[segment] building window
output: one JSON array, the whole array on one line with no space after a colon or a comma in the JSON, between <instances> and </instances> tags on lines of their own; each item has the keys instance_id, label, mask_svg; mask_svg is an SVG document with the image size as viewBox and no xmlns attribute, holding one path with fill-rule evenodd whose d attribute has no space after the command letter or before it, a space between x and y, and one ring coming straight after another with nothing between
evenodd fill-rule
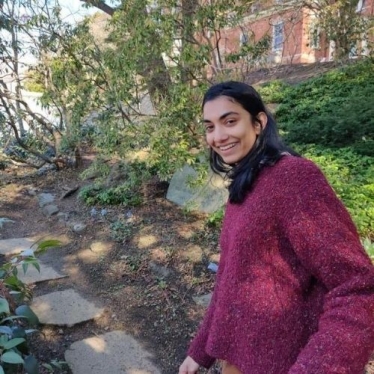
<instances>
[{"instance_id":1,"label":"building window","mask_svg":"<svg viewBox=\"0 0 374 374\"><path fill-rule=\"evenodd\" d=\"M310 42L309 44L310 48L315 49L319 49L320 47L320 29L316 23L314 22L313 21L310 25L309 30L309 36Z\"/></svg>"},{"instance_id":2,"label":"building window","mask_svg":"<svg viewBox=\"0 0 374 374\"><path fill-rule=\"evenodd\" d=\"M283 49L284 37L284 29L283 31L284 26L283 22L279 22L273 26L273 51L278 51Z\"/></svg>"},{"instance_id":3,"label":"building window","mask_svg":"<svg viewBox=\"0 0 374 374\"><path fill-rule=\"evenodd\" d=\"M351 59L357 58L359 54L358 51L358 46L357 44L359 43L356 43L352 45L350 50L349 52L349 56L347 56Z\"/></svg>"},{"instance_id":4,"label":"building window","mask_svg":"<svg viewBox=\"0 0 374 374\"><path fill-rule=\"evenodd\" d=\"M239 40L240 42L240 46L243 46L248 44L249 42L249 38L247 33L243 32L241 32Z\"/></svg>"},{"instance_id":5,"label":"building window","mask_svg":"<svg viewBox=\"0 0 374 374\"><path fill-rule=\"evenodd\" d=\"M356 12L361 12L365 5L365 0L359 0L356 8Z\"/></svg>"}]
</instances>

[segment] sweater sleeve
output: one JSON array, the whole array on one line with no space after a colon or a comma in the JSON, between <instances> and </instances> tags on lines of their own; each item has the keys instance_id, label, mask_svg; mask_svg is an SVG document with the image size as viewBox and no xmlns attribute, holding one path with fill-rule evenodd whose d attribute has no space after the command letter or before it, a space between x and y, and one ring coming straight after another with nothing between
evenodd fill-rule
<instances>
[{"instance_id":1,"label":"sweater sleeve","mask_svg":"<svg viewBox=\"0 0 374 374\"><path fill-rule=\"evenodd\" d=\"M299 354L296 361L287 374L357 374L362 373L374 349L374 268L360 243L358 234L348 213L329 185L321 171L312 162L301 160L302 167L285 170L280 182L284 198L281 203L280 218L283 240L287 241L306 270L327 288L322 314L319 319L318 329L309 339L306 345Z\"/></svg>"},{"instance_id":2,"label":"sweater sleeve","mask_svg":"<svg viewBox=\"0 0 374 374\"><path fill-rule=\"evenodd\" d=\"M213 296L207 311L201 324L195 337L191 343L188 351L188 355L194 359L199 365L204 367L208 369L214 364L215 358L211 357L206 353L205 348L208 337L210 322L213 316L215 303L216 293L213 293Z\"/></svg>"}]
</instances>

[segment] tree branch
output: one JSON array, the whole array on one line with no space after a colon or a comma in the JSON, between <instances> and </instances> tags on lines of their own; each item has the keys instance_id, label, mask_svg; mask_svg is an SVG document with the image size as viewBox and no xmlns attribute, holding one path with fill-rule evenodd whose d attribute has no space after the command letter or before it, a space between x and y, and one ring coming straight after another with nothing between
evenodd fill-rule
<instances>
[{"instance_id":1,"label":"tree branch","mask_svg":"<svg viewBox=\"0 0 374 374\"><path fill-rule=\"evenodd\" d=\"M80 0L80 1L97 8L98 9L102 10L105 13L111 16L113 16L114 12L117 10L108 5L103 1L91 0Z\"/></svg>"}]
</instances>

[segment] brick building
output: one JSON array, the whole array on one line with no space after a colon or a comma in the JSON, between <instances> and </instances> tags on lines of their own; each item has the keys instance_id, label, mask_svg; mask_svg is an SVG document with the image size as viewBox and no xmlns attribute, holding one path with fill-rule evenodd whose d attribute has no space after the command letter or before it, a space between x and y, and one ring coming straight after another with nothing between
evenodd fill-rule
<instances>
[{"instance_id":1,"label":"brick building","mask_svg":"<svg viewBox=\"0 0 374 374\"><path fill-rule=\"evenodd\" d=\"M270 65L280 63L312 63L318 61L331 61L334 56L334 43L327 42L323 34L317 27L316 14L306 7L302 6L300 1L280 0L263 0L254 2L248 9L248 15L244 17L240 25L234 28L227 28L222 31L219 44L220 52L223 56L238 51L243 44L256 43L265 36L269 36L269 50L262 62ZM374 13L374 0L357 0L356 12L363 17L372 17ZM367 41L364 36L357 46L352 46L351 57L368 54Z\"/></svg>"}]
</instances>

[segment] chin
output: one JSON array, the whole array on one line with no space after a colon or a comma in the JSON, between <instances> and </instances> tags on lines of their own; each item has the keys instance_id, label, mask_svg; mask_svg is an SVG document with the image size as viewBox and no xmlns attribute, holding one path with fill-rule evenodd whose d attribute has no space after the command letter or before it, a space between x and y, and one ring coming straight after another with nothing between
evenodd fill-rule
<instances>
[{"instance_id":1,"label":"chin","mask_svg":"<svg viewBox=\"0 0 374 374\"><path fill-rule=\"evenodd\" d=\"M225 163L231 166L232 166L238 163L241 159L237 157L222 157L221 155L221 157Z\"/></svg>"}]
</instances>

